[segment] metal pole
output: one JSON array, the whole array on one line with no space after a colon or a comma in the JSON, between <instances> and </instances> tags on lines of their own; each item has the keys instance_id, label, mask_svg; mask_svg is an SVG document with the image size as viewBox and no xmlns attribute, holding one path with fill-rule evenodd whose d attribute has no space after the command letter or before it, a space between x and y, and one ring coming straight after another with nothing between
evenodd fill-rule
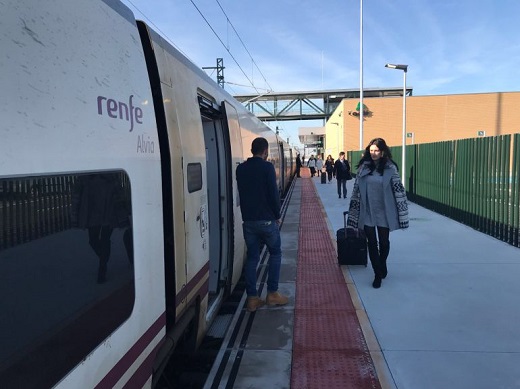
<instances>
[{"instance_id":1,"label":"metal pole","mask_svg":"<svg viewBox=\"0 0 520 389\"><path fill-rule=\"evenodd\" d=\"M337 128L337 150L336 155L339 155L340 148L339 145L339 137L340 127L338 123Z\"/></svg>"},{"instance_id":2,"label":"metal pole","mask_svg":"<svg viewBox=\"0 0 520 389\"><path fill-rule=\"evenodd\" d=\"M406 174L406 79L407 69L404 69L403 73L404 77L403 96L403 118L402 141L402 161L401 165L402 165L401 175L402 183L406 190L405 178Z\"/></svg>"},{"instance_id":3,"label":"metal pole","mask_svg":"<svg viewBox=\"0 0 520 389\"><path fill-rule=\"evenodd\" d=\"M362 150L363 148L363 124L364 120L363 109L363 0L360 0L360 110L359 117L360 121L359 136L359 149Z\"/></svg>"}]
</instances>

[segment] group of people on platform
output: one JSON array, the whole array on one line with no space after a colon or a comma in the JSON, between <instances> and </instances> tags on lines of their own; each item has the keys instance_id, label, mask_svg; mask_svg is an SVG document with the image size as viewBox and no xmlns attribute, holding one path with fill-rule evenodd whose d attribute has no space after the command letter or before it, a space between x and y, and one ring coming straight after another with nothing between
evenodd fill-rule
<instances>
[{"instance_id":1,"label":"group of people on platform","mask_svg":"<svg viewBox=\"0 0 520 389\"><path fill-rule=\"evenodd\" d=\"M307 162L307 167L309 167L311 177L318 176L319 178L321 174L326 174L326 179L328 183L331 183L333 177L335 177L337 182L338 198L347 198L347 192L346 181L352 179L351 171L349 162L345 158L345 152L339 152L339 158L335 161L329 153L324 163L320 156L315 157L312 154ZM300 170L303 164L299 154L296 156L296 176L300 178Z\"/></svg>"},{"instance_id":2,"label":"group of people on platform","mask_svg":"<svg viewBox=\"0 0 520 389\"><path fill-rule=\"evenodd\" d=\"M267 161L269 146L266 138L257 138L252 142L251 149L252 157L237 167L236 176L240 198L240 205L243 222L243 230L247 251L247 257L244 269L247 297L247 311L253 312L265 305L278 306L288 304L289 298L278 291L282 254L279 228L281 224L281 210L274 166ZM357 166L357 172L350 202L347 225L365 232L369 256L374 273L373 288L380 288L384 278L388 276L387 261L390 249L389 231L408 228L408 207L405 189L401 182L397 166L385 141L381 138L375 138L368 144ZM329 184L334 176L337 181L338 197L346 198L347 194L346 181L352 179L350 168L344 152L340 152L338 160L334 161L330 154L324 162L318 157L311 156L307 164L311 171L311 176L326 174ZM258 295L256 272L260 257L259 247L262 242L266 243L269 253L267 292L265 300ZM298 153L296 161L298 178L303 163Z\"/></svg>"}]
</instances>

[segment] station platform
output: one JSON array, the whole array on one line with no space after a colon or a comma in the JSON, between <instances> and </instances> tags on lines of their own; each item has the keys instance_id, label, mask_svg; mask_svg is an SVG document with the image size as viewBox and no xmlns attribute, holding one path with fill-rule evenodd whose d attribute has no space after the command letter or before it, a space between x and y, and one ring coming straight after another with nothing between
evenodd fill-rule
<instances>
[{"instance_id":1,"label":"station platform","mask_svg":"<svg viewBox=\"0 0 520 389\"><path fill-rule=\"evenodd\" d=\"M318 177L310 178L307 169L302 169L302 178L296 179L281 229L283 257L279 291L290 298L288 305L281 307L264 307L253 313L245 310L245 294L235 315L204 388L226 388L359 389L368 388L427 389L452 388L461 389L520 388L520 250L466 226L409 202L410 228L390 233L391 249L388 261L388 274L380 289L372 289L373 272L370 266L337 266L335 231L343 226L343 211L347 210L354 180L348 182L348 199L338 199L336 181L322 185ZM259 292L265 297L267 253L258 268Z\"/></svg>"}]
</instances>

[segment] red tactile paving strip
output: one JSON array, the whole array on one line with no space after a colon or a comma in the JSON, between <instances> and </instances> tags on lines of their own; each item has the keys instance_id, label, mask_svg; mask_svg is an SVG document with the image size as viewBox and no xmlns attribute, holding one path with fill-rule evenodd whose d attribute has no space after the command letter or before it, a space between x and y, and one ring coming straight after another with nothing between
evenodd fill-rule
<instances>
[{"instance_id":1,"label":"red tactile paving strip","mask_svg":"<svg viewBox=\"0 0 520 389\"><path fill-rule=\"evenodd\" d=\"M313 388L328 389L336 388L341 389L380 388L379 382L374 377L374 372L371 359L367 353L359 352L356 353L352 350L332 349L334 350L306 350L298 352L298 356L295 358L293 353L293 360L291 382L291 389L298 388L315 389Z\"/></svg>"},{"instance_id":2,"label":"red tactile paving strip","mask_svg":"<svg viewBox=\"0 0 520 389\"><path fill-rule=\"evenodd\" d=\"M310 262L302 262L301 256L306 254L300 247L299 249L298 256L298 262L296 282L304 284L312 283L316 284L331 283L341 283L345 284L345 280L337 264L332 264L328 263L324 264L319 264L315 263L315 258L314 256ZM324 260L329 260L330 256L324 256ZM332 255L334 259L336 255L334 251ZM330 237L325 237L330 240Z\"/></svg>"},{"instance_id":3,"label":"red tactile paving strip","mask_svg":"<svg viewBox=\"0 0 520 389\"><path fill-rule=\"evenodd\" d=\"M298 280L298 297L295 304L295 308L303 310L307 309L332 310L353 311L355 309L351 300L344 298L345 292L344 284L338 283L332 283L325 289L322 284L310 283L306 283Z\"/></svg>"},{"instance_id":4,"label":"red tactile paving strip","mask_svg":"<svg viewBox=\"0 0 520 389\"><path fill-rule=\"evenodd\" d=\"M307 169L302 169L301 187L302 193L300 216L298 265L297 272L291 382L291 389L310 389L314 388L339 389L360 389L369 388L380 389L381 387L345 281L337 262L334 244L330 237L323 210L317 196L316 189L309 177Z\"/></svg>"}]
</instances>

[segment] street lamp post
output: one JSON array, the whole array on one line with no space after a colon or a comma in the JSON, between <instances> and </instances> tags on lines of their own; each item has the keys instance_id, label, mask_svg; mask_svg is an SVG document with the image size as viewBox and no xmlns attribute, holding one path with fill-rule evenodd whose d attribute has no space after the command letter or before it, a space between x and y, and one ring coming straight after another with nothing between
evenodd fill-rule
<instances>
[{"instance_id":1,"label":"street lamp post","mask_svg":"<svg viewBox=\"0 0 520 389\"><path fill-rule=\"evenodd\" d=\"M360 0L360 106L359 117L360 121L359 134L359 149L362 150L364 146L363 141L364 112L363 105L363 0Z\"/></svg>"},{"instance_id":2,"label":"street lamp post","mask_svg":"<svg viewBox=\"0 0 520 389\"><path fill-rule=\"evenodd\" d=\"M408 65L400 64L386 64L385 67L393 69L403 70L404 81L403 90L403 117L402 140L402 152L401 173L402 185L406 188L405 180L406 172L406 77Z\"/></svg>"},{"instance_id":3,"label":"street lamp post","mask_svg":"<svg viewBox=\"0 0 520 389\"><path fill-rule=\"evenodd\" d=\"M337 122L331 122L331 124L333 124L337 126L337 132L336 130L337 135L336 139L337 141L336 143L337 147L337 151L336 155L339 154L339 140L340 124Z\"/></svg>"}]
</instances>

